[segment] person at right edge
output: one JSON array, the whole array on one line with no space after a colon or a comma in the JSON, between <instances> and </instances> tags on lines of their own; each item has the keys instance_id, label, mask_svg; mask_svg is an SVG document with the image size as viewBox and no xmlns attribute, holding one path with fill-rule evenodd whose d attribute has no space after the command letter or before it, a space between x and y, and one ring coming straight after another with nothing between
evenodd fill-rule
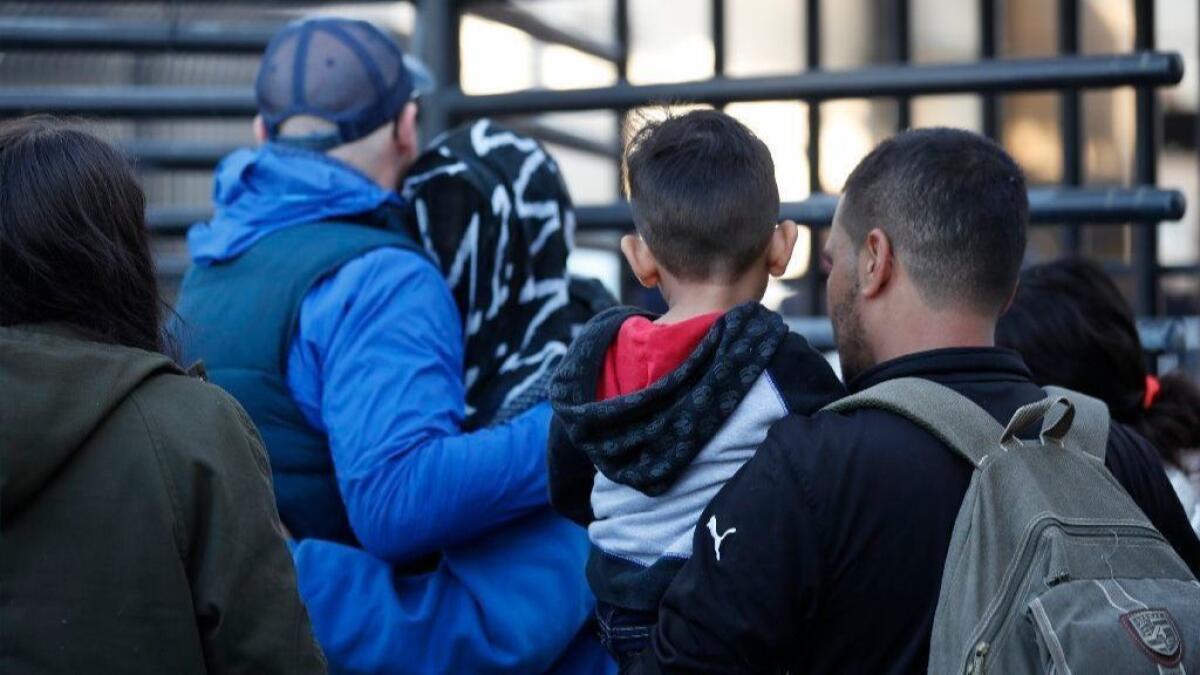
<instances>
[{"instance_id":1,"label":"person at right edge","mask_svg":"<svg viewBox=\"0 0 1200 675\"><path fill-rule=\"evenodd\" d=\"M1195 530L1200 531L1200 500L1186 472L1185 453L1200 451L1200 390L1182 370L1156 376L1147 372L1146 361L1134 314L1117 285L1096 262L1080 258L1070 258L1029 267L1023 271L1015 301L997 325L997 343L1020 353L1038 384L1062 386L1105 401L1113 418L1138 430L1159 452L1167 474Z\"/></svg>"},{"instance_id":2,"label":"person at right edge","mask_svg":"<svg viewBox=\"0 0 1200 675\"><path fill-rule=\"evenodd\" d=\"M791 415L776 423L757 452L712 501L699 520L718 519L725 535L719 542L704 528L696 529L692 556L665 593L650 648L640 654L632 672L926 673L934 618L950 539L974 469L933 435L897 413L864 408L846 414L821 412L809 417ZM1014 295L1026 241L1028 202L1023 171L997 144L969 131L936 128L904 132L882 143L860 163L847 180L824 254L830 273L827 292L844 375L851 394L899 377L923 378L951 388L1003 423L1020 407L1045 397L1017 353L994 347L995 323ZM1104 463L1194 574L1200 571L1200 546L1167 479L1155 449L1132 429L1118 423L1111 426Z\"/></svg>"},{"instance_id":3,"label":"person at right edge","mask_svg":"<svg viewBox=\"0 0 1200 675\"><path fill-rule=\"evenodd\" d=\"M784 273L798 235L795 222L778 223L779 200L773 163L768 147L741 123L719 111L697 111L644 126L628 145L626 175L637 232L622 239L622 250L641 283L661 290L670 310L660 317L631 307L616 307L593 318L573 343L550 386L554 408L549 455L551 502L560 512L588 527L592 546L587 566L589 584L597 597L597 619L601 640L621 663L647 646L662 593L690 554L697 517L717 491L747 461L772 424L789 413L810 414L843 395L845 389L821 354L760 303L770 277ZM698 524L702 529L722 526L714 519Z\"/></svg>"}]
</instances>

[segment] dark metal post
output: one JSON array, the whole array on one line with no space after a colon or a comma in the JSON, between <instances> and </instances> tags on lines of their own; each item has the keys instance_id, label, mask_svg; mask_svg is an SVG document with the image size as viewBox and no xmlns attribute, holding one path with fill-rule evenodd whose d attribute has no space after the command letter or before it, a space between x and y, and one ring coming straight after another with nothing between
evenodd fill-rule
<instances>
[{"instance_id":1,"label":"dark metal post","mask_svg":"<svg viewBox=\"0 0 1200 675\"><path fill-rule=\"evenodd\" d=\"M1063 90L1060 101L1060 130L1062 146L1062 184L1069 186L1079 185L1082 180L1080 93L1077 88L1069 87ZM1058 0L1058 47L1063 56L1075 56L1079 50L1079 19L1078 14L1079 0ZM1061 239L1062 248L1071 255L1078 255L1081 250L1081 229L1079 224L1073 223L1065 226Z\"/></svg>"},{"instance_id":2,"label":"dark metal post","mask_svg":"<svg viewBox=\"0 0 1200 675\"><path fill-rule=\"evenodd\" d=\"M896 62L901 65L907 64L910 60L910 5L909 0L896 0L896 14L894 24L894 38L896 45ZM899 131L911 127L911 99L907 95L896 98L897 106L897 125Z\"/></svg>"},{"instance_id":3,"label":"dark metal post","mask_svg":"<svg viewBox=\"0 0 1200 675\"><path fill-rule=\"evenodd\" d=\"M1136 91L1135 142L1135 184L1153 186L1157 181L1157 148L1159 136L1159 125L1155 88L1148 86L1139 86ZM1157 222L1143 222L1135 226L1133 255L1138 278L1135 307L1140 315L1154 315L1158 313L1158 264L1157 255L1158 241ZM1152 50L1155 46L1154 26L1155 22L1154 0L1135 0L1135 50Z\"/></svg>"},{"instance_id":4,"label":"dark metal post","mask_svg":"<svg viewBox=\"0 0 1200 675\"><path fill-rule=\"evenodd\" d=\"M614 7L614 37L618 52L618 57L615 63L617 82L617 86L628 84L627 74L630 45L630 25L628 5L628 0L615 0ZM617 139L617 145L623 157L625 137L624 136L627 123L628 108L616 109ZM617 170L618 194L622 193L624 189L623 168L623 160L619 158Z\"/></svg>"},{"instance_id":5,"label":"dark metal post","mask_svg":"<svg viewBox=\"0 0 1200 675\"><path fill-rule=\"evenodd\" d=\"M613 30L617 53L617 59L614 64L617 78L616 86L628 85L628 65L631 40L631 25L628 5L630 0L614 0ZM616 134L616 144L620 153L616 162L616 173L618 204L625 193L624 166L625 134L629 118L629 108L622 107L615 110ZM629 266L622 264L620 277L621 301L628 303L633 302L641 284Z\"/></svg>"},{"instance_id":6,"label":"dark metal post","mask_svg":"<svg viewBox=\"0 0 1200 675\"><path fill-rule=\"evenodd\" d=\"M996 0L980 0L979 7L980 17L980 58L989 60L996 57ZM998 137L999 128L998 119L998 100L996 95L990 92L982 94L982 130L985 135L994 139Z\"/></svg>"},{"instance_id":7,"label":"dark metal post","mask_svg":"<svg viewBox=\"0 0 1200 675\"><path fill-rule=\"evenodd\" d=\"M436 80L436 92L421 101L421 131L424 139L428 140L451 126L455 120L445 101L448 94L459 89L460 80L459 17L457 3L446 0L425 0L419 3L414 40L414 49Z\"/></svg>"},{"instance_id":8,"label":"dark metal post","mask_svg":"<svg viewBox=\"0 0 1200 675\"><path fill-rule=\"evenodd\" d=\"M713 77L722 77L725 73L725 45L726 41L725 30L725 0L711 0L711 28L714 53L713 62Z\"/></svg>"},{"instance_id":9,"label":"dark metal post","mask_svg":"<svg viewBox=\"0 0 1200 675\"><path fill-rule=\"evenodd\" d=\"M815 194L822 192L820 169L820 101L810 99L807 103L807 122L808 144L806 151L809 168L809 183L810 193ZM821 314L823 287L823 280L820 267L819 235L816 227L809 227L809 261L807 273L810 314L815 315ZM820 0L806 0L805 44L806 68L810 71L819 70L821 65L820 20Z\"/></svg>"}]
</instances>

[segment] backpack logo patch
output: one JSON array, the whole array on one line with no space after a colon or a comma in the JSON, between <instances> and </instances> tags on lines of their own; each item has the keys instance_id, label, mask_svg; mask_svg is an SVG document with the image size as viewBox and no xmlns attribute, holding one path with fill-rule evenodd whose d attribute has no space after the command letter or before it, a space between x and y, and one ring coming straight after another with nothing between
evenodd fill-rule
<instances>
[{"instance_id":1,"label":"backpack logo patch","mask_svg":"<svg viewBox=\"0 0 1200 675\"><path fill-rule=\"evenodd\" d=\"M1182 661L1182 643L1178 629L1169 612L1165 609L1141 609L1123 614L1120 618L1120 622L1142 651L1154 662L1165 667L1175 667Z\"/></svg>"}]
</instances>

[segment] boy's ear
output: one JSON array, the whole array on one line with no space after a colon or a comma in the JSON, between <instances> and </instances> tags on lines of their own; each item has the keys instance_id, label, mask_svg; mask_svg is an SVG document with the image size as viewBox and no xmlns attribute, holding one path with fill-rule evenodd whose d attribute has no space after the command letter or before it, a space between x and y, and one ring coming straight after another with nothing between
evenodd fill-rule
<instances>
[{"instance_id":1,"label":"boy's ear","mask_svg":"<svg viewBox=\"0 0 1200 675\"><path fill-rule=\"evenodd\" d=\"M793 220L786 220L777 225L771 236L767 251L767 262L769 274L774 277L779 277L784 274L792 257L798 237L798 226Z\"/></svg>"},{"instance_id":2,"label":"boy's ear","mask_svg":"<svg viewBox=\"0 0 1200 675\"><path fill-rule=\"evenodd\" d=\"M253 120L253 133L257 143L262 144L267 141L267 132L266 127L261 115L256 115Z\"/></svg>"},{"instance_id":3,"label":"boy's ear","mask_svg":"<svg viewBox=\"0 0 1200 675\"><path fill-rule=\"evenodd\" d=\"M634 274L642 285L647 288L653 288L658 286L660 281L659 264L647 245L638 235L630 234L622 237L620 247Z\"/></svg>"}]
</instances>

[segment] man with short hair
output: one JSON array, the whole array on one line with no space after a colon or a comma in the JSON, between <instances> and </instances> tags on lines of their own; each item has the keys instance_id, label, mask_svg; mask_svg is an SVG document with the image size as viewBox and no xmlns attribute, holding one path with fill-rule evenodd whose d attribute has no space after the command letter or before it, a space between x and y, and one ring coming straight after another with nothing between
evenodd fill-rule
<instances>
[{"instance_id":1,"label":"man with short hair","mask_svg":"<svg viewBox=\"0 0 1200 675\"><path fill-rule=\"evenodd\" d=\"M692 557L666 592L652 644L638 663L638 672L925 673L943 567L954 524L974 468L929 433L895 413L865 408L846 414L822 412L810 417L788 416L775 425L757 453L714 499L699 521L717 520L720 542L705 528L696 528ZM877 146L848 178L824 255L830 270L828 296L845 377L851 394L898 377L925 378L956 390L1005 423L1020 406L1045 397L1016 353L993 347L995 323L1013 296L1025 247L1028 206L1023 172L996 143L972 133L948 128L905 132ZM1106 465L1193 571L1200 572L1200 547L1165 476L1154 449L1131 429L1114 423L1109 434Z\"/></svg>"},{"instance_id":2,"label":"man with short hair","mask_svg":"<svg viewBox=\"0 0 1200 675\"><path fill-rule=\"evenodd\" d=\"M293 536L300 586L317 636L335 669L357 672L545 670L574 638L591 608L581 570L588 546L582 532L548 512L545 453L550 412L544 403L498 426L464 432L464 326L442 272L400 224L404 203L394 189L419 154L416 95L421 84L394 40L367 22L323 17L291 24L271 39L256 79L258 149L238 150L220 162L214 184L215 216L189 230L188 243L194 264L183 283L178 309L187 357L205 361L212 380L236 395L260 430L270 455L280 518Z\"/></svg>"}]
</instances>

